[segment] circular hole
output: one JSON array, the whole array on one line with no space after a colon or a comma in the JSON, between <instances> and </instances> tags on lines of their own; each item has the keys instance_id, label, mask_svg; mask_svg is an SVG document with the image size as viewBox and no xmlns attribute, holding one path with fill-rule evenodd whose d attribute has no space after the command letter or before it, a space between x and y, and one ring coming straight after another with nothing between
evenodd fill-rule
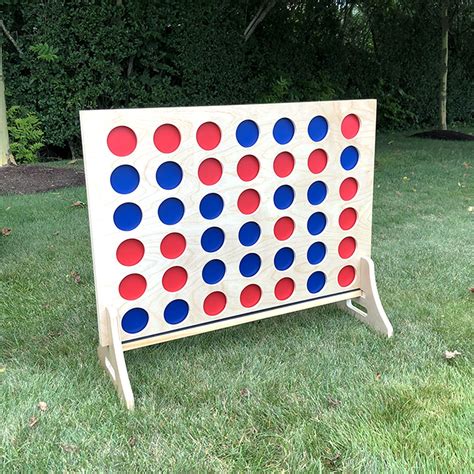
<instances>
[{"instance_id":1,"label":"circular hole","mask_svg":"<svg viewBox=\"0 0 474 474\"><path fill-rule=\"evenodd\" d=\"M321 233L325 229L327 221L326 217L322 212L317 212L312 214L308 220L307 225L308 232L312 235L317 235Z\"/></svg>"},{"instance_id":2,"label":"circular hole","mask_svg":"<svg viewBox=\"0 0 474 474\"><path fill-rule=\"evenodd\" d=\"M255 222L247 222L240 228L238 237L241 244L245 246L251 246L255 244L258 240L260 238L261 232L260 226Z\"/></svg>"},{"instance_id":3,"label":"circular hole","mask_svg":"<svg viewBox=\"0 0 474 474\"><path fill-rule=\"evenodd\" d=\"M275 124L273 130L273 134L274 138L278 143L283 145L289 143L292 139L294 135L295 129L293 122L287 118L280 118Z\"/></svg>"},{"instance_id":4,"label":"circular hole","mask_svg":"<svg viewBox=\"0 0 474 474\"><path fill-rule=\"evenodd\" d=\"M327 195L327 188L324 182L320 181L315 181L309 188L307 194L308 201L313 205L318 205L323 202Z\"/></svg>"},{"instance_id":5,"label":"circular hole","mask_svg":"<svg viewBox=\"0 0 474 474\"><path fill-rule=\"evenodd\" d=\"M122 319L121 324L123 330L128 333L132 334L137 333L143 330L148 323L149 319L148 312L141 308L132 308L125 313Z\"/></svg>"},{"instance_id":6,"label":"circular hole","mask_svg":"<svg viewBox=\"0 0 474 474\"><path fill-rule=\"evenodd\" d=\"M129 231L135 229L140 223L142 219L142 213L141 208L137 205L133 203L124 203L117 207L114 213L113 217L114 223L118 229L125 231Z\"/></svg>"},{"instance_id":7,"label":"circular hole","mask_svg":"<svg viewBox=\"0 0 474 474\"><path fill-rule=\"evenodd\" d=\"M247 215L252 213L256 211L259 206L260 202L260 196L257 190L249 189L242 192L239 197L237 202L238 208L240 212Z\"/></svg>"},{"instance_id":8,"label":"circular hole","mask_svg":"<svg viewBox=\"0 0 474 474\"><path fill-rule=\"evenodd\" d=\"M261 264L261 259L256 253L251 253L244 256L241 260L239 266L239 270L241 274L245 277L251 277L255 275L259 271Z\"/></svg>"},{"instance_id":9,"label":"circular hole","mask_svg":"<svg viewBox=\"0 0 474 474\"><path fill-rule=\"evenodd\" d=\"M358 190L358 185L357 181L353 178L347 178L341 183L340 187L339 192L341 198L346 201L351 200L356 194Z\"/></svg>"},{"instance_id":10,"label":"circular hole","mask_svg":"<svg viewBox=\"0 0 474 474\"><path fill-rule=\"evenodd\" d=\"M199 209L202 216L206 219L211 220L216 218L222 213L224 205L223 199L219 194L212 193L203 197L200 203Z\"/></svg>"},{"instance_id":11,"label":"circular hole","mask_svg":"<svg viewBox=\"0 0 474 474\"><path fill-rule=\"evenodd\" d=\"M179 222L182 218L184 214L185 209L183 203L179 199L175 198L168 198L161 203L158 209L158 214L159 218L164 224L169 225L173 225Z\"/></svg>"},{"instance_id":12,"label":"circular hole","mask_svg":"<svg viewBox=\"0 0 474 474\"><path fill-rule=\"evenodd\" d=\"M215 284L222 280L225 274L226 268L224 263L220 260L212 260L207 263L204 267L202 273L202 277L204 281L208 284Z\"/></svg>"},{"instance_id":13,"label":"circular hole","mask_svg":"<svg viewBox=\"0 0 474 474\"><path fill-rule=\"evenodd\" d=\"M189 312L189 306L187 302L181 299L176 300L172 301L165 307L164 313L164 317L165 321L169 324L178 324L185 320Z\"/></svg>"},{"instance_id":14,"label":"circular hole","mask_svg":"<svg viewBox=\"0 0 474 474\"><path fill-rule=\"evenodd\" d=\"M328 158L327 157L327 153L322 149L317 149L310 153L308 160L308 167L311 172L315 174L319 174L324 170L327 165Z\"/></svg>"},{"instance_id":15,"label":"circular hole","mask_svg":"<svg viewBox=\"0 0 474 474\"><path fill-rule=\"evenodd\" d=\"M289 298L293 294L295 285L294 281L290 278L282 278L276 285L274 291L275 297L279 300L285 300Z\"/></svg>"},{"instance_id":16,"label":"circular hole","mask_svg":"<svg viewBox=\"0 0 474 474\"><path fill-rule=\"evenodd\" d=\"M350 257L354 254L356 247L356 242L354 238L352 237L345 237L340 243L338 247L338 252L341 258L346 259Z\"/></svg>"},{"instance_id":17,"label":"circular hole","mask_svg":"<svg viewBox=\"0 0 474 474\"><path fill-rule=\"evenodd\" d=\"M198 170L198 176L201 182L206 185L210 186L215 184L221 179L222 173L222 165L217 159L213 158L208 158L201 163Z\"/></svg>"},{"instance_id":18,"label":"circular hole","mask_svg":"<svg viewBox=\"0 0 474 474\"><path fill-rule=\"evenodd\" d=\"M324 117L320 116L315 116L310 122L308 128L308 133L310 137L313 141L318 142L324 139L327 134L328 130L328 122Z\"/></svg>"},{"instance_id":19,"label":"circular hole","mask_svg":"<svg viewBox=\"0 0 474 474\"><path fill-rule=\"evenodd\" d=\"M291 267L294 261L295 255L293 249L286 247L281 249L275 254L274 261L274 265L276 269L280 271L284 271Z\"/></svg>"},{"instance_id":20,"label":"circular hole","mask_svg":"<svg viewBox=\"0 0 474 474\"><path fill-rule=\"evenodd\" d=\"M243 120L238 126L236 132L236 138L239 144L243 147L247 148L253 146L257 142L259 135L259 130L257 125L254 121L250 120Z\"/></svg>"},{"instance_id":21,"label":"circular hole","mask_svg":"<svg viewBox=\"0 0 474 474\"><path fill-rule=\"evenodd\" d=\"M352 228L355 224L357 219L357 212L352 208L345 208L341 213L339 217L339 226L340 226L342 230L348 230Z\"/></svg>"},{"instance_id":22,"label":"circular hole","mask_svg":"<svg viewBox=\"0 0 474 474\"><path fill-rule=\"evenodd\" d=\"M201 245L204 250L211 253L216 251L220 249L224 242L225 237L224 233L221 228L215 227L211 227L205 231L202 235L201 240Z\"/></svg>"},{"instance_id":23,"label":"circular hole","mask_svg":"<svg viewBox=\"0 0 474 474\"><path fill-rule=\"evenodd\" d=\"M274 204L278 209L283 210L289 208L293 202L294 198L294 191L292 187L288 185L282 185L275 191L273 201L274 199Z\"/></svg>"},{"instance_id":24,"label":"circular hole","mask_svg":"<svg viewBox=\"0 0 474 474\"><path fill-rule=\"evenodd\" d=\"M309 292L314 294L317 293L322 290L325 285L326 279L326 277L324 273L320 271L315 271L317 272L312 273L308 279L307 284L307 288Z\"/></svg>"},{"instance_id":25,"label":"circular hole","mask_svg":"<svg viewBox=\"0 0 474 474\"><path fill-rule=\"evenodd\" d=\"M123 194L128 194L134 191L138 187L140 179L138 171L132 166L128 165L121 165L112 172L110 180L112 188L118 193Z\"/></svg>"},{"instance_id":26,"label":"circular hole","mask_svg":"<svg viewBox=\"0 0 474 474\"><path fill-rule=\"evenodd\" d=\"M282 217L275 223L274 228L274 234L277 239L281 241L287 240L293 234L295 226L293 219L289 217Z\"/></svg>"},{"instance_id":27,"label":"circular hole","mask_svg":"<svg viewBox=\"0 0 474 474\"><path fill-rule=\"evenodd\" d=\"M137 138L135 132L131 128L124 126L120 126L111 130L107 138L107 145L110 151L115 155L121 157L129 155L134 151L137 145Z\"/></svg>"},{"instance_id":28,"label":"circular hole","mask_svg":"<svg viewBox=\"0 0 474 474\"><path fill-rule=\"evenodd\" d=\"M144 255L145 250L144 246L142 242L136 239L129 239L122 242L118 247L116 253L116 257L120 264L127 266L132 266L138 264L142 259Z\"/></svg>"},{"instance_id":29,"label":"circular hole","mask_svg":"<svg viewBox=\"0 0 474 474\"><path fill-rule=\"evenodd\" d=\"M258 285L252 284L243 289L240 295L240 301L241 305L247 308L253 307L259 302L261 298L262 292L261 288Z\"/></svg>"},{"instance_id":30,"label":"circular hole","mask_svg":"<svg viewBox=\"0 0 474 474\"><path fill-rule=\"evenodd\" d=\"M181 167L177 163L169 161L161 164L158 168L156 174L156 180L159 186L164 189L169 190L176 188L181 182L183 177L183 173Z\"/></svg>"},{"instance_id":31,"label":"circular hole","mask_svg":"<svg viewBox=\"0 0 474 474\"><path fill-rule=\"evenodd\" d=\"M226 297L224 293L220 292L213 292L206 297L204 301L203 308L205 313L210 316L214 316L220 313L225 309L226 303Z\"/></svg>"},{"instance_id":32,"label":"circular hole","mask_svg":"<svg viewBox=\"0 0 474 474\"><path fill-rule=\"evenodd\" d=\"M158 127L155 132L153 138L155 146L160 152L168 154L174 152L178 147L181 141L181 136L179 130L174 125L170 124L165 124Z\"/></svg>"},{"instance_id":33,"label":"circular hole","mask_svg":"<svg viewBox=\"0 0 474 474\"><path fill-rule=\"evenodd\" d=\"M166 258L171 259L175 259L182 255L186 247L186 240L182 234L178 233L172 233L165 236L162 241L160 245L160 250L162 254Z\"/></svg>"},{"instance_id":34,"label":"circular hole","mask_svg":"<svg viewBox=\"0 0 474 474\"><path fill-rule=\"evenodd\" d=\"M346 139L351 139L355 137L359 131L360 126L360 122L358 117L354 114L348 114L343 120L341 124L341 131L343 135Z\"/></svg>"},{"instance_id":35,"label":"circular hole","mask_svg":"<svg viewBox=\"0 0 474 474\"><path fill-rule=\"evenodd\" d=\"M247 182L253 180L258 174L260 166L258 160L255 156L251 155L246 155L239 160L237 167L237 172L240 179Z\"/></svg>"},{"instance_id":36,"label":"circular hole","mask_svg":"<svg viewBox=\"0 0 474 474\"><path fill-rule=\"evenodd\" d=\"M341 166L346 170L351 170L357 165L359 158L359 152L354 146L350 146L345 148L341 154L340 159Z\"/></svg>"},{"instance_id":37,"label":"circular hole","mask_svg":"<svg viewBox=\"0 0 474 474\"><path fill-rule=\"evenodd\" d=\"M199 145L202 149L207 150L212 150L218 146L221 140L221 131L217 124L210 122L206 122L201 125L198 129L196 134L196 138Z\"/></svg>"},{"instance_id":38,"label":"circular hole","mask_svg":"<svg viewBox=\"0 0 474 474\"><path fill-rule=\"evenodd\" d=\"M286 177L290 175L294 168L295 161L293 155L288 152L280 152L276 157L274 161L273 166L274 171L277 176L282 178Z\"/></svg>"},{"instance_id":39,"label":"circular hole","mask_svg":"<svg viewBox=\"0 0 474 474\"><path fill-rule=\"evenodd\" d=\"M188 277L186 270L182 267L176 266L170 268L163 273L162 282L163 288L167 291L171 292L175 292L181 290L185 285L187 281Z\"/></svg>"},{"instance_id":40,"label":"circular hole","mask_svg":"<svg viewBox=\"0 0 474 474\"><path fill-rule=\"evenodd\" d=\"M346 287L348 286L354 281L355 277L355 268L352 266L348 265L348 266L343 267L340 271L338 275L338 282L341 287Z\"/></svg>"},{"instance_id":41,"label":"circular hole","mask_svg":"<svg viewBox=\"0 0 474 474\"><path fill-rule=\"evenodd\" d=\"M314 265L318 264L322 262L326 254L326 246L321 242L315 242L308 248L307 255L308 262L313 265Z\"/></svg>"},{"instance_id":42,"label":"circular hole","mask_svg":"<svg viewBox=\"0 0 474 474\"><path fill-rule=\"evenodd\" d=\"M146 279L142 275L138 274L130 274L123 278L119 285L119 292L122 297L127 300L134 300L142 296L146 290L147 284Z\"/></svg>"}]
</instances>

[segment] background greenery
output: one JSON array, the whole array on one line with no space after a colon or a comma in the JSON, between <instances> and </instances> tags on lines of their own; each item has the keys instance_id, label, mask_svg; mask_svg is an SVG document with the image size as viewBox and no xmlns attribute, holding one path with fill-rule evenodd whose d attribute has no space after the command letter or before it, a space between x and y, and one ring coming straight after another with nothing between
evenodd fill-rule
<instances>
[{"instance_id":1,"label":"background greenery","mask_svg":"<svg viewBox=\"0 0 474 474\"><path fill-rule=\"evenodd\" d=\"M50 146L79 148L78 113L79 109L173 105L221 104L376 97L379 101L379 126L383 128L404 128L435 125L437 117L441 38L439 1L411 0L333 0L277 1L275 6L247 42L242 35L260 6L262 0L184 1L74 1L65 3L60 0L27 2L0 0L1 16L21 49L21 55L3 38L8 103L37 114L44 129L43 141ZM472 0L451 0L448 100L448 118L450 122L467 122L473 119L474 89L474 17Z\"/></svg>"}]
</instances>

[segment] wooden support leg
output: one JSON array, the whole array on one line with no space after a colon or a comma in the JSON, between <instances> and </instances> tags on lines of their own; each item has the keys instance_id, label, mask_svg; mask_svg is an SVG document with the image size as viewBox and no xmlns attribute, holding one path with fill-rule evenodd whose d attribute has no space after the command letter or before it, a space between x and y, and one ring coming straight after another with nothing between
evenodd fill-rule
<instances>
[{"instance_id":1,"label":"wooden support leg","mask_svg":"<svg viewBox=\"0 0 474 474\"><path fill-rule=\"evenodd\" d=\"M362 296L353 300L348 300L337 303L338 307L344 310L366 324L370 326L378 332L390 337L393 335L393 328L383 308L378 294L375 277L374 263L371 258L361 257L360 277ZM357 304L365 308L366 312L354 305L353 301Z\"/></svg>"},{"instance_id":2,"label":"wooden support leg","mask_svg":"<svg viewBox=\"0 0 474 474\"><path fill-rule=\"evenodd\" d=\"M118 392L119 396L129 410L134 410L134 398L128 375L127 368L125 362L121 341L119 335L118 316L117 311L106 309L106 321L108 336L108 345L103 346L99 345L98 350L98 354L101 364L109 374Z\"/></svg>"}]
</instances>

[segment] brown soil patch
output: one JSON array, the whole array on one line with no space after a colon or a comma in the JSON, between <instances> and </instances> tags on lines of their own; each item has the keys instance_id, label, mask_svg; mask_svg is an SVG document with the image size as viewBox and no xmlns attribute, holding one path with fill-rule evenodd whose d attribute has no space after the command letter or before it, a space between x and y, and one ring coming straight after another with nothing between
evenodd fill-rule
<instances>
[{"instance_id":1,"label":"brown soil patch","mask_svg":"<svg viewBox=\"0 0 474 474\"><path fill-rule=\"evenodd\" d=\"M430 131L420 132L412 135L412 137L424 138L433 139L447 140L462 141L474 141L474 136L466 133L448 130L432 130Z\"/></svg>"},{"instance_id":2,"label":"brown soil patch","mask_svg":"<svg viewBox=\"0 0 474 474\"><path fill-rule=\"evenodd\" d=\"M66 187L81 186L85 185L84 174L81 170L72 168L39 166L30 166L8 166L0 167L0 195L11 194L29 194L48 191Z\"/></svg>"}]
</instances>

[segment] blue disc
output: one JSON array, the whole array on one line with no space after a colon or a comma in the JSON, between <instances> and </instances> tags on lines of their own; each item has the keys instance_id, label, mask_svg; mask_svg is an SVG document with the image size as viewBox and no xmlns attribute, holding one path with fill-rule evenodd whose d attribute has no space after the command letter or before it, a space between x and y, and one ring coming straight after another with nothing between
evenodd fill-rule
<instances>
[{"instance_id":1,"label":"blue disc","mask_svg":"<svg viewBox=\"0 0 474 474\"><path fill-rule=\"evenodd\" d=\"M202 277L204 281L208 284L215 284L222 280L225 274L226 269L225 264L220 260L217 259L207 262L202 271Z\"/></svg>"},{"instance_id":2,"label":"blue disc","mask_svg":"<svg viewBox=\"0 0 474 474\"><path fill-rule=\"evenodd\" d=\"M164 318L167 323L172 324L178 324L182 322L187 316L189 312L189 306L187 302L181 299L171 301L165 308L164 311Z\"/></svg>"},{"instance_id":3,"label":"blue disc","mask_svg":"<svg viewBox=\"0 0 474 474\"><path fill-rule=\"evenodd\" d=\"M317 293L322 290L324 286L326 281L326 277L324 273L320 271L315 271L317 272L312 273L308 279L307 284L307 288L310 293Z\"/></svg>"},{"instance_id":4,"label":"blue disc","mask_svg":"<svg viewBox=\"0 0 474 474\"><path fill-rule=\"evenodd\" d=\"M161 221L165 224L169 225L173 225L179 222L182 218L184 214L184 205L179 199L175 198L168 198L161 203L158 209L158 215Z\"/></svg>"},{"instance_id":5,"label":"blue disc","mask_svg":"<svg viewBox=\"0 0 474 474\"><path fill-rule=\"evenodd\" d=\"M340 158L341 166L346 170L351 170L357 165L359 157L359 153L357 149L353 146L347 146L342 152Z\"/></svg>"},{"instance_id":6,"label":"blue disc","mask_svg":"<svg viewBox=\"0 0 474 474\"><path fill-rule=\"evenodd\" d=\"M123 330L128 333L133 334L142 331L146 326L148 324L149 318L148 312L141 308L132 308L125 313L122 319L121 324Z\"/></svg>"},{"instance_id":7,"label":"blue disc","mask_svg":"<svg viewBox=\"0 0 474 474\"><path fill-rule=\"evenodd\" d=\"M326 246L321 242L314 242L309 248L307 252L307 258L309 263L315 265L320 263L324 258L326 254Z\"/></svg>"},{"instance_id":8,"label":"blue disc","mask_svg":"<svg viewBox=\"0 0 474 474\"><path fill-rule=\"evenodd\" d=\"M221 196L215 193L210 193L203 197L200 203L199 209L201 214L204 218L209 220L217 218L222 212L224 205L223 200Z\"/></svg>"},{"instance_id":9,"label":"blue disc","mask_svg":"<svg viewBox=\"0 0 474 474\"><path fill-rule=\"evenodd\" d=\"M275 254L274 261L275 268L280 271L284 271L291 267L294 261L295 255L292 249L288 247L284 247Z\"/></svg>"},{"instance_id":10,"label":"blue disc","mask_svg":"<svg viewBox=\"0 0 474 474\"><path fill-rule=\"evenodd\" d=\"M315 116L310 122L308 128L308 133L311 139L316 142L323 140L326 135L328 131L328 122L324 117L320 116Z\"/></svg>"},{"instance_id":11,"label":"blue disc","mask_svg":"<svg viewBox=\"0 0 474 474\"><path fill-rule=\"evenodd\" d=\"M317 235L321 233L324 229L326 225L326 217L323 213L319 212L315 212L317 213L312 214L308 220L307 224L307 228L310 234L315 235Z\"/></svg>"},{"instance_id":12,"label":"blue disc","mask_svg":"<svg viewBox=\"0 0 474 474\"><path fill-rule=\"evenodd\" d=\"M294 197L294 191L292 187L288 185L282 185L275 191L273 200L275 205L278 209L287 209L293 203Z\"/></svg>"},{"instance_id":13,"label":"blue disc","mask_svg":"<svg viewBox=\"0 0 474 474\"><path fill-rule=\"evenodd\" d=\"M138 187L140 179L138 171L132 166L128 165L120 165L112 172L110 180L112 188L118 193L123 194L128 194L134 191Z\"/></svg>"},{"instance_id":14,"label":"blue disc","mask_svg":"<svg viewBox=\"0 0 474 474\"><path fill-rule=\"evenodd\" d=\"M247 222L240 228L238 237L241 244L245 246L251 246L255 244L258 240L261 234L260 226L255 222Z\"/></svg>"},{"instance_id":15,"label":"blue disc","mask_svg":"<svg viewBox=\"0 0 474 474\"><path fill-rule=\"evenodd\" d=\"M115 224L118 229L125 231L129 231L135 229L140 223L142 219L142 213L141 208L137 205L133 203L124 203L117 207L114 213L113 218Z\"/></svg>"},{"instance_id":16,"label":"blue disc","mask_svg":"<svg viewBox=\"0 0 474 474\"><path fill-rule=\"evenodd\" d=\"M246 255L241 259L239 267L240 273L245 277L250 277L255 275L259 271L261 264L261 259L256 253L251 253Z\"/></svg>"},{"instance_id":17,"label":"blue disc","mask_svg":"<svg viewBox=\"0 0 474 474\"><path fill-rule=\"evenodd\" d=\"M309 202L314 205L317 205L322 203L326 197L327 193L327 188L324 182L320 181L316 181L308 188L307 197Z\"/></svg>"},{"instance_id":18,"label":"blue disc","mask_svg":"<svg viewBox=\"0 0 474 474\"><path fill-rule=\"evenodd\" d=\"M280 144L286 144L290 142L294 135L295 129L293 122L287 118L280 118L275 124L273 130L273 135L275 140Z\"/></svg>"},{"instance_id":19,"label":"blue disc","mask_svg":"<svg viewBox=\"0 0 474 474\"><path fill-rule=\"evenodd\" d=\"M214 252L218 250L222 247L225 238L224 233L220 228L216 227L211 227L206 230L202 235L201 240L201 245L203 249L207 252Z\"/></svg>"},{"instance_id":20,"label":"blue disc","mask_svg":"<svg viewBox=\"0 0 474 474\"><path fill-rule=\"evenodd\" d=\"M253 146L256 142L259 136L259 130L257 125L254 121L250 120L243 120L238 126L236 132L236 138L239 144L243 147L247 148Z\"/></svg>"},{"instance_id":21,"label":"blue disc","mask_svg":"<svg viewBox=\"0 0 474 474\"><path fill-rule=\"evenodd\" d=\"M156 180L159 186L164 189L169 190L176 188L180 184L182 180L183 174L181 167L177 163L170 161L163 163L158 167L156 174Z\"/></svg>"}]
</instances>

